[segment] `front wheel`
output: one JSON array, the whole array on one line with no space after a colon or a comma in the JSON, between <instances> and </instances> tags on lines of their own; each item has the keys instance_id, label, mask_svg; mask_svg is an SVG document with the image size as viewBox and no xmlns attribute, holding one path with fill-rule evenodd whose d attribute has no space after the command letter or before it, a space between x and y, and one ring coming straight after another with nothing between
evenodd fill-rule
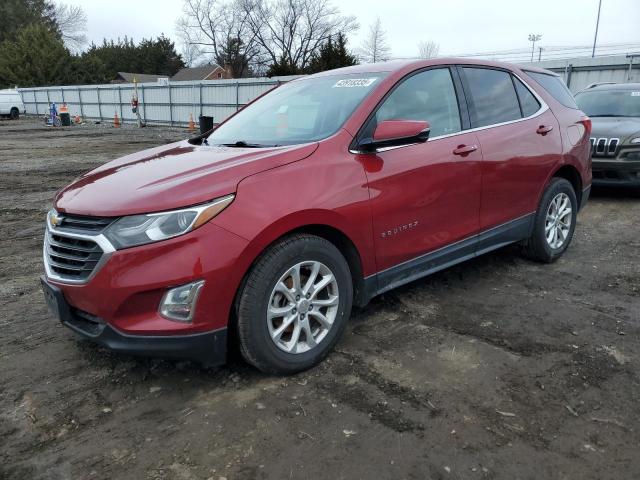
<instances>
[{"instance_id":1,"label":"front wheel","mask_svg":"<svg viewBox=\"0 0 640 480\"><path fill-rule=\"evenodd\" d=\"M12 108L10 111L10 119L15 120L19 119L19 110L16 108Z\"/></svg>"},{"instance_id":2,"label":"front wheel","mask_svg":"<svg viewBox=\"0 0 640 480\"><path fill-rule=\"evenodd\" d=\"M246 361L266 373L289 374L305 370L319 363L329 352L338 340L344 329L351 310L353 293L351 273L347 262L339 250L330 242L317 236L301 234L285 238L268 249L250 271L240 294L237 309L240 350Z\"/></svg>"},{"instance_id":3,"label":"front wheel","mask_svg":"<svg viewBox=\"0 0 640 480\"><path fill-rule=\"evenodd\" d=\"M561 256L567 248L571 241L574 233L577 217L577 201L575 192L570 182L562 178L553 178L544 193L535 217L532 235L525 244L525 250L529 257L535 260L547 263L551 263Z\"/></svg>"}]
</instances>

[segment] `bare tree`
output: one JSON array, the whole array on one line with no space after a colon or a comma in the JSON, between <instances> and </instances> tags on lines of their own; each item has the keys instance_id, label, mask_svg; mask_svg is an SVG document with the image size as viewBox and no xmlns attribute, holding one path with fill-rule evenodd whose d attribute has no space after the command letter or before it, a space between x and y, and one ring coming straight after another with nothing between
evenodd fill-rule
<instances>
[{"instance_id":1,"label":"bare tree","mask_svg":"<svg viewBox=\"0 0 640 480\"><path fill-rule=\"evenodd\" d=\"M186 66L191 67L199 66L198 65L203 59L205 54L200 46L188 43L183 42L181 48L181 55L184 62Z\"/></svg>"},{"instance_id":2,"label":"bare tree","mask_svg":"<svg viewBox=\"0 0 640 480\"><path fill-rule=\"evenodd\" d=\"M249 19L252 31L271 66L270 71L285 73L299 73L307 67L312 57L326 41L330 37L341 32L345 34L359 28L354 16L341 16L339 9L331 4L331 0L240 0Z\"/></svg>"},{"instance_id":3,"label":"bare tree","mask_svg":"<svg viewBox=\"0 0 640 480\"><path fill-rule=\"evenodd\" d=\"M388 45L386 38L386 32L383 28L379 16L374 23L370 25L368 34L362 43L360 50L360 53L363 59L367 63L374 63L389 60L390 54L390 48Z\"/></svg>"},{"instance_id":4,"label":"bare tree","mask_svg":"<svg viewBox=\"0 0 640 480\"><path fill-rule=\"evenodd\" d=\"M419 58L428 59L437 57L439 53L439 48L440 50L439 44L433 41L429 40L430 41L422 41L418 43Z\"/></svg>"},{"instance_id":5,"label":"bare tree","mask_svg":"<svg viewBox=\"0 0 640 480\"><path fill-rule=\"evenodd\" d=\"M69 49L76 52L81 50L87 43L87 38L86 34L87 28L87 17L82 7L75 5L70 5L59 3L54 6L54 16L64 43Z\"/></svg>"},{"instance_id":6,"label":"bare tree","mask_svg":"<svg viewBox=\"0 0 640 480\"><path fill-rule=\"evenodd\" d=\"M222 66L229 65L235 78L240 78L249 75L252 63L259 62L261 50L251 26L249 14L240 3L240 0L184 0L183 9L183 16L177 20L176 27L184 45L183 51L189 55L192 64L206 55L211 55L216 63Z\"/></svg>"}]
</instances>

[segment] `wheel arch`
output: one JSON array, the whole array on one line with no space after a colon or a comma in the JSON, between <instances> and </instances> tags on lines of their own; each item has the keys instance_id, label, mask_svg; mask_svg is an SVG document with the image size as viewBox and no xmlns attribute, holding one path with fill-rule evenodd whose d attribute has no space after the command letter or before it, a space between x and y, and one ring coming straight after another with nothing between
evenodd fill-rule
<instances>
[{"instance_id":1,"label":"wheel arch","mask_svg":"<svg viewBox=\"0 0 640 480\"><path fill-rule=\"evenodd\" d=\"M235 303L248 275L255 264L270 247L286 237L298 234L305 234L314 235L329 241L339 250L346 260L351 272L354 295L354 304L363 305L367 303L368 299L364 290L364 269L363 260L355 241L343 229L333 223L316 221L308 223L293 224L283 220L265 229L259 237L248 245L243 255L250 260L243 265L242 279L237 290Z\"/></svg>"},{"instance_id":2,"label":"wheel arch","mask_svg":"<svg viewBox=\"0 0 640 480\"><path fill-rule=\"evenodd\" d=\"M239 298L249 275L253 267L270 247L284 238L292 235L301 234L315 235L332 243L344 256L351 272L354 296L353 303L357 306L363 306L367 304L371 297L365 281L366 264L375 261L371 258L363 258L363 255L373 255L371 246L359 244L357 240L348 231L348 227L335 212L313 210L296 213L280 219L262 230L246 247L241 254L242 262L238 265L240 269L240 276L229 313L228 324L230 335L228 343L231 352L235 348L238 305Z\"/></svg>"},{"instance_id":3,"label":"wheel arch","mask_svg":"<svg viewBox=\"0 0 640 480\"><path fill-rule=\"evenodd\" d=\"M565 164L556 169L551 178L563 178L570 182L574 189L578 205L581 205L583 190L583 184L581 176L578 169L574 166L570 164Z\"/></svg>"}]
</instances>

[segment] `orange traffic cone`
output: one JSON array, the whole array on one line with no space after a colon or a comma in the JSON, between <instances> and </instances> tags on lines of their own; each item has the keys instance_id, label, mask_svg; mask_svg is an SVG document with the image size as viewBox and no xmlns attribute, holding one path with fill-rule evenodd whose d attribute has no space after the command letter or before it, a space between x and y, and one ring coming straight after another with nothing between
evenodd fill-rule
<instances>
[{"instance_id":1,"label":"orange traffic cone","mask_svg":"<svg viewBox=\"0 0 640 480\"><path fill-rule=\"evenodd\" d=\"M114 120L113 124L114 128L119 128L120 126L120 120L116 111L114 115Z\"/></svg>"},{"instance_id":2,"label":"orange traffic cone","mask_svg":"<svg viewBox=\"0 0 640 480\"><path fill-rule=\"evenodd\" d=\"M190 112L190 115L188 125L188 131L191 132L195 131L196 129L196 127L193 118L193 116Z\"/></svg>"}]
</instances>

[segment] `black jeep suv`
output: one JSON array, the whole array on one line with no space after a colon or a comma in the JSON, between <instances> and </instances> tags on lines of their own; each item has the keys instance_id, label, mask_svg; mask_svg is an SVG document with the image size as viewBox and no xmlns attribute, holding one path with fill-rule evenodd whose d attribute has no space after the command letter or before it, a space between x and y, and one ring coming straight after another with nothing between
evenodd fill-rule
<instances>
[{"instance_id":1,"label":"black jeep suv","mask_svg":"<svg viewBox=\"0 0 640 480\"><path fill-rule=\"evenodd\" d=\"M591 86L580 92L575 97L579 107L592 119L592 134L591 132L593 184L605 186L630 186L640 188L640 83L629 83L625 84L602 84Z\"/></svg>"}]
</instances>

